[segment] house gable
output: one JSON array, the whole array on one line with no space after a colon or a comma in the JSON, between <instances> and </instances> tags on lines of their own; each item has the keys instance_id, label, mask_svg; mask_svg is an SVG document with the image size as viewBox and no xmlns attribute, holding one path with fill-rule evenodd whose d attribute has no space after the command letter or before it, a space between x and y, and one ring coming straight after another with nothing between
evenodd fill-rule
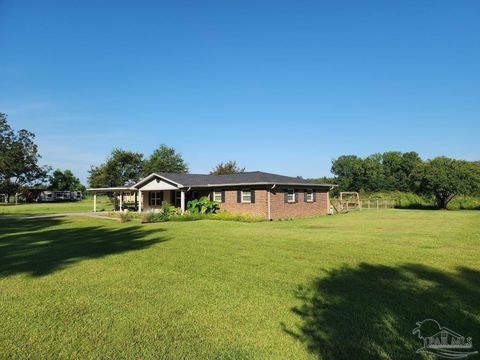
<instances>
[{"instance_id":1,"label":"house gable","mask_svg":"<svg viewBox=\"0 0 480 360\"><path fill-rule=\"evenodd\" d=\"M144 191L154 191L173 190L177 190L178 186L159 177L153 177L152 179L144 184L140 187L139 186L139 190Z\"/></svg>"}]
</instances>

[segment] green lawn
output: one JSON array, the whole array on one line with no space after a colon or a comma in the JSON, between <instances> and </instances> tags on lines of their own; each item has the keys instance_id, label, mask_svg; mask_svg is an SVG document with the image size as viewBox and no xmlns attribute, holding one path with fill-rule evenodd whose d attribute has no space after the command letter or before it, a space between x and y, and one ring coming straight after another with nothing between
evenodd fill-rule
<instances>
[{"instance_id":1,"label":"green lawn","mask_svg":"<svg viewBox=\"0 0 480 360\"><path fill-rule=\"evenodd\" d=\"M480 350L480 212L387 210L358 212L343 215L291 221L251 223L220 221L173 222L152 224L122 223L90 218L65 218L41 220L0 220L0 358L179 359L419 359L415 352L423 343L411 333L417 321L432 318L465 336L472 336L475 349Z\"/></svg>"},{"instance_id":2,"label":"green lawn","mask_svg":"<svg viewBox=\"0 0 480 360\"><path fill-rule=\"evenodd\" d=\"M61 213L84 212L93 211L93 198L87 198L80 201L72 202L44 203L33 203L19 204L17 205L0 203L0 216L17 215L31 215L44 214ZM104 196L97 196L97 210L100 211L104 210L107 211L111 211L113 207L108 197Z\"/></svg>"}]
</instances>

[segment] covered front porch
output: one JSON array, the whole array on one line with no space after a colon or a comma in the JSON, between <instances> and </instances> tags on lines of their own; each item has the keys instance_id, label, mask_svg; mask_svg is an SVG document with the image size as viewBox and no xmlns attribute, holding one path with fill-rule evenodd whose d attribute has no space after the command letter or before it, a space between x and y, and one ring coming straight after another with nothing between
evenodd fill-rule
<instances>
[{"instance_id":1,"label":"covered front porch","mask_svg":"<svg viewBox=\"0 0 480 360\"><path fill-rule=\"evenodd\" d=\"M93 212L97 212L97 194L108 194L113 197L113 211L122 211L128 209L140 212L145 211L150 211L161 208L163 201L180 209L182 214L185 213L187 201L209 194L204 192L185 187L166 180L157 176L149 176L133 186L95 188L88 189L93 195Z\"/></svg>"}]
</instances>

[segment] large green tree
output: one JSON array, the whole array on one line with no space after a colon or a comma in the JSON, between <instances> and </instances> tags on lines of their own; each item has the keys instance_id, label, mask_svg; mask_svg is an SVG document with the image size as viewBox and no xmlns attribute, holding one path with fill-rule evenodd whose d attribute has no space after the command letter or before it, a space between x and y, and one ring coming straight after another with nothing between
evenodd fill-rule
<instances>
[{"instance_id":1,"label":"large green tree","mask_svg":"<svg viewBox=\"0 0 480 360\"><path fill-rule=\"evenodd\" d=\"M370 192L385 191L412 191L413 187L410 175L417 164L421 163L421 159L416 152L409 152L403 153L396 151L389 151L391 152L377 153L373 154L364 158L353 155L345 155L333 160L331 170L334 175L336 175L340 190L349 191L366 191Z\"/></svg>"},{"instance_id":2,"label":"large green tree","mask_svg":"<svg viewBox=\"0 0 480 360\"><path fill-rule=\"evenodd\" d=\"M73 172L67 168L64 172L58 169L53 172L53 174L49 176L49 183L50 181L49 187L51 190L64 191L74 191L76 190L85 191L85 186L83 186L78 178L74 176Z\"/></svg>"},{"instance_id":3,"label":"large green tree","mask_svg":"<svg viewBox=\"0 0 480 360\"><path fill-rule=\"evenodd\" d=\"M188 172L188 167L181 154L177 153L174 148L170 147L166 145L162 144L153 152L149 158L144 161L143 166L143 175L146 176L152 173L159 172L184 173Z\"/></svg>"},{"instance_id":4,"label":"large green tree","mask_svg":"<svg viewBox=\"0 0 480 360\"><path fill-rule=\"evenodd\" d=\"M236 162L236 161L231 160L224 163L222 162L217 165L216 166L210 173L212 175L224 175L231 174L240 173L245 171L245 167L239 167Z\"/></svg>"},{"instance_id":5,"label":"large green tree","mask_svg":"<svg viewBox=\"0 0 480 360\"><path fill-rule=\"evenodd\" d=\"M349 191L360 191L363 187L363 160L355 155L343 155L336 159L332 163L331 172L336 176L338 185L340 190Z\"/></svg>"},{"instance_id":6,"label":"large green tree","mask_svg":"<svg viewBox=\"0 0 480 360\"><path fill-rule=\"evenodd\" d=\"M384 190L386 186L385 175L383 165L382 163L383 159L382 154L376 153L367 157L363 160L362 169L362 174L360 178L361 184L360 189L371 192L375 192Z\"/></svg>"},{"instance_id":7,"label":"large green tree","mask_svg":"<svg viewBox=\"0 0 480 360\"><path fill-rule=\"evenodd\" d=\"M385 179L384 180L384 188L381 190L394 191L403 191L405 192L412 191L412 183L410 179L410 175L415 167L422 161L416 152L409 152L403 153L396 151L390 151L382 153L382 166Z\"/></svg>"},{"instance_id":8,"label":"large green tree","mask_svg":"<svg viewBox=\"0 0 480 360\"><path fill-rule=\"evenodd\" d=\"M135 152L118 149L114 149L111 154L104 163L99 166L92 166L89 172L88 180L91 187L109 187L122 186L136 182L142 177L143 158L143 154Z\"/></svg>"},{"instance_id":9,"label":"large green tree","mask_svg":"<svg viewBox=\"0 0 480 360\"><path fill-rule=\"evenodd\" d=\"M37 163L41 157L38 152L38 148L34 141L35 137L33 133L23 129L15 132L8 123L6 114L0 112L0 191L7 195L7 199L16 192L25 187L36 186L45 182L49 168L45 166L41 166Z\"/></svg>"},{"instance_id":10,"label":"large green tree","mask_svg":"<svg viewBox=\"0 0 480 360\"><path fill-rule=\"evenodd\" d=\"M433 197L439 208L446 209L449 202L458 194L469 195L474 193L480 190L480 170L477 164L468 161L451 159L446 157L438 157L417 165L412 174L412 178L419 192Z\"/></svg>"}]
</instances>

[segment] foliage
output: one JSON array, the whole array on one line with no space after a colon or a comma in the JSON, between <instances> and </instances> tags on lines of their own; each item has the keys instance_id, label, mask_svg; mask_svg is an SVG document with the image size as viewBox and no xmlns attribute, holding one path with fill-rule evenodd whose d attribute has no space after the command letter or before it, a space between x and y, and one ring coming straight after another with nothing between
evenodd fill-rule
<instances>
[{"instance_id":1,"label":"foliage","mask_svg":"<svg viewBox=\"0 0 480 360\"><path fill-rule=\"evenodd\" d=\"M361 190L364 186L363 165L363 160L355 155L343 155L338 158L332 161L331 172L337 177L337 181L340 190L347 191L357 191Z\"/></svg>"},{"instance_id":2,"label":"foliage","mask_svg":"<svg viewBox=\"0 0 480 360\"><path fill-rule=\"evenodd\" d=\"M455 197L449 202L448 207L449 210L480 210L480 196L477 196L458 195Z\"/></svg>"},{"instance_id":3,"label":"foliage","mask_svg":"<svg viewBox=\"0 0 480 360\"><path fill-rule=\"evenodd\" d=\"M162 222L170 220L171 217L177 214L177 211L175 207L171 205L166 201L163 201L160 209L146 212L142 213L141 220L142 224L143 223Z\"/></svg>"},{"instance_id":4,"label":"foliage","mask_svg":"<svg viewBox=\"0 0 480 360\"><path fill-rule=\"evenodd\" d=\"M373 154L363 159L354 155L345 155L333 160L331 170L333 174L337 176L337 182L339 185L339 191L405 191L407 192L413 189L412 182L410 179L410 175L413 170L421 161L419 155L415 152L409 152L403 153L395 151Z\"/></svg>"},{"instance_id":5,"label":"foliage","mask_svg":"<svg viewBox=\"0 0 480 360\"><path fill-rule=\"evenodd\" d=\"M241 173L245 171L245 167L242 168L237 165L236 161L231 160L224 163L222 162L217 165L216 166L210 173L212 175L225 175L230 174Z\"/></svg>"},{"instance_id":6,"label":"foliage","mask_svg":"<svg viewBox=\"0 0 480 360\"><path fill-rule=\"evenodd\" d=\"M432 209L436 208L433 202L427 197L411 192L390 191L388 192L376 192L370 193L360 192L360 199L364 201L367 200L385 199L394 200L396 208L409 209Z\"/></svg>"},{"instance_id":7,"label":"foliage","mask_svg":"<svg viewBox=\"0 0 480 360\"><path fill-rule=\"evenodd\" d=\"M391 151L383 153L382 158L382 166L384 170L385 182L385 190L390 191L399 191L406 192L414 190L410 179L410 175L415 167L423 161L416 152L409 152L403 153L395 151Z\"/></svg>"},{"instance_id":8,"label":"foliage","mask_svg":"<svg viewBox=\"0 0 480 360\"><path fill-rule=\"evenodd\" d=\"M187 202L187 208L190 213L195 214L208 214L215 213L218 208L218 204L214 201L209 200L207 197L204 196L199 199L194 199Z\"/></svg>"},{"instance_id":9,"label":"foliage","mask_svg":"<svg viewBox=\"0 0 480 360\"><path fill-rule=\"evenodd\" d=\"M122 212L118 212L118 216L120 220L121 223L123 223L131 221L132 217L129 211L120 211Z\"/></svg>"},{"instance_id":10,"label":"foliage","mask_svg":"<svg viewBox=\"0 0 480 360\"><path fill-rule=\"evenodd\" d=\"M143 162L142 167L143 171L143 175L146 176L152 173L158 172L184 173L188 172L188 167L183 159L182 155L176 152L174 148L162 144L152 153L150 157Z\"/></svg>"},{"instance_id":11,"label":"foliage","mask_svg":"<svg viewBox=\"0 0 480 360\"><path fill-rule=\"evenodd\" d=\"M53 174L49 178L49 189L57 191L74 191L79 190L83 192L85 191L85 186L82 185L77 177L75 177L71 170L67 169L62 172L59 168L53 172Z\"/></svg>"},{"instance_id":12,"label":"foliage","mask_svg":"<svg viewBox=\"0 0 480 360\"><path fill-rule=\"evenodd\" d=\"M412 178L419 192L426 195L433 196L438 207L445 210L450 201L458 194L468 195L480 190L480 168L475 164L467 161L451 159L446 157L438 157L418 165L412 173Z\"/></svg>"},{"instance_id":13,"label":"foliage","mask_svg":"<svg viewBox=\"0 0 480 360\"><path fill-rule=\"evenodd\" d=\"M33 187L41 184L46 181L47 172L49 168L45 166L39 166L38 162L41 157L38 152L38 148L34 141L35 137L33 133L23 129L16 132L12 129L8 123L6 114L0 112L0 192L7 194L9 196L20 190L23 187L29 186Z\"/></svg>"},{"instance_id":14,"label":"foliage","mask_svg":"<svg viewBox=\"0 0 480 360\"><path fill-rule=\"evenodd\" d=\"M197 213L187 213L183 215L177 215L170 217L170 221L186 221L209 220L221 220L226 221L249 222L262 222L267 221L265 218L248 214L231 213L223 211L219 212L207 214Z\"/></svg>"},{"instance_id":15,"label":"foliage","mask_svg":"<svg viewBox=\"0 0 480 360\"><path fill-rule=\"evenodd\" d=\"M99 166L92 166L89 172L89 183L91 187L109 187L122 186L136 182L141 178L143 159L143 154L135 152L118 149L114 149L111 154L104 163Z\"/></svg>"}]
</instances>

